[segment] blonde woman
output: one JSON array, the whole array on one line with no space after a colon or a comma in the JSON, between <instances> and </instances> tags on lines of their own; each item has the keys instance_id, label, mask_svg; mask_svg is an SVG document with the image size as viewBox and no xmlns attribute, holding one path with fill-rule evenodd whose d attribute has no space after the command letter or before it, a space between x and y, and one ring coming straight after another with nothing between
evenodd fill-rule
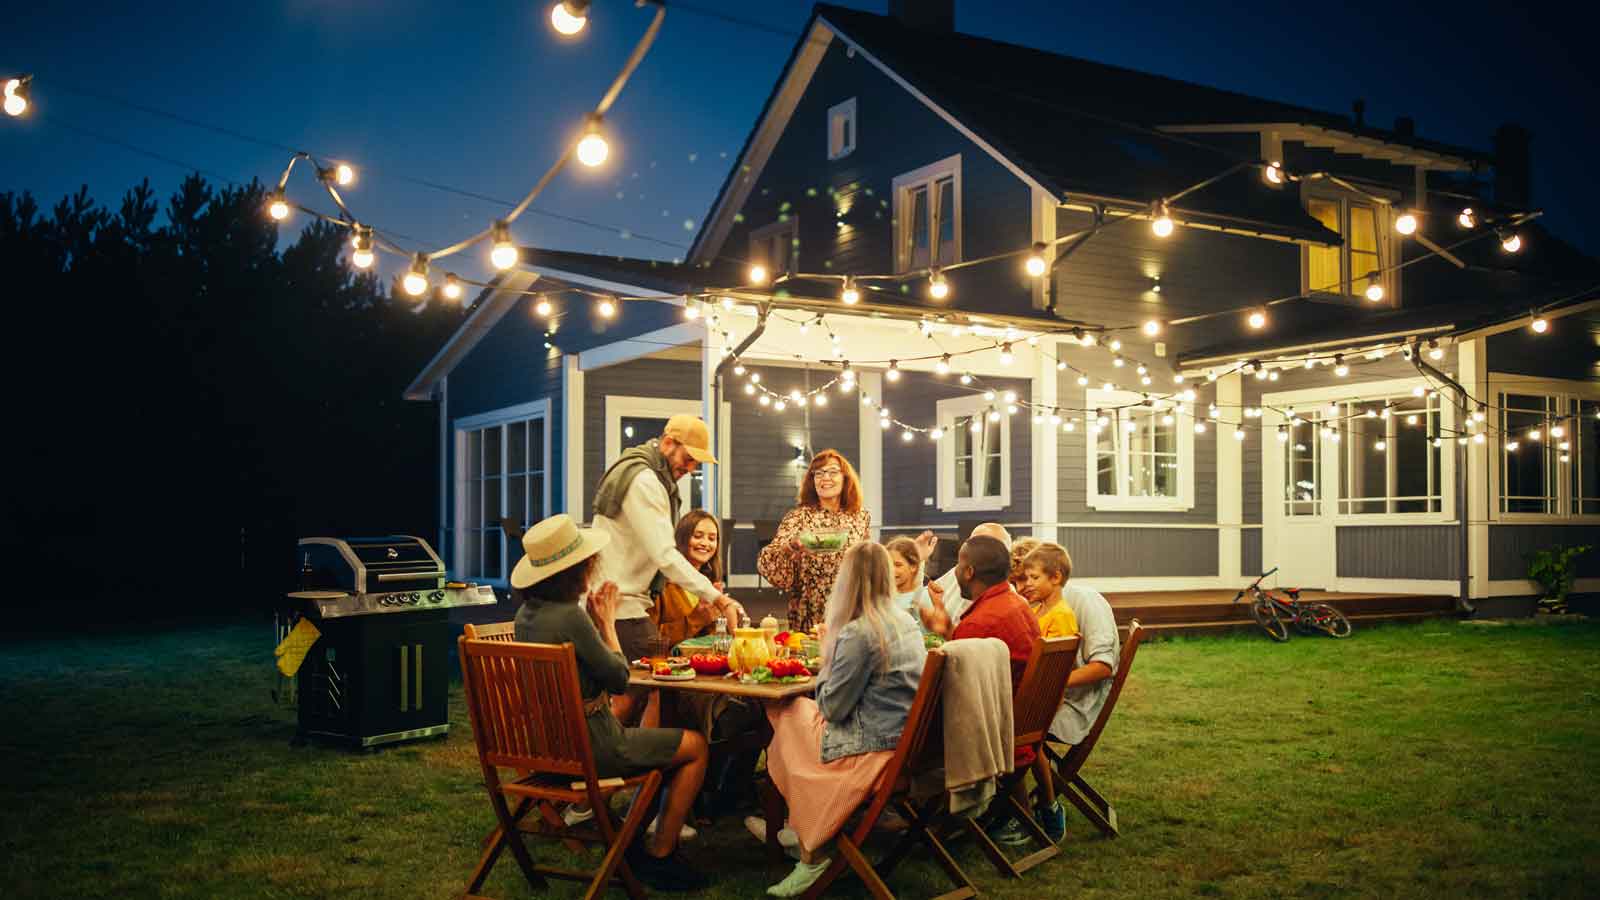
<instances>
[{"instance_id":1,"label":"blonde woman","mask_svg":"<svg viewBox=\"0 0 1600 900\"><path fill-rule=\"evenodd\" d=\"M801 860L787 878L767 890L777 897L800 896L831 863L820 853L866 796L892 756L914 699L926 657L921 631L910 615L895 604L891 559L884 546L863 541L845 551L825 611L821 669L817 676L815 699L801 698L767 708L774 733L767 756L768 774L789 805L789 825L798 839ZM764 835L767 823L753 816L745 822L755 834Z\"/></svg>"}]
</instances>

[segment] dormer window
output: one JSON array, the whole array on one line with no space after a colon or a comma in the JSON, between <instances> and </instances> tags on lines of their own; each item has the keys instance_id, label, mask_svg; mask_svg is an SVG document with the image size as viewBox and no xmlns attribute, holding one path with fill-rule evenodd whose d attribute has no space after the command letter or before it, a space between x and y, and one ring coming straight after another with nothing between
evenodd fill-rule
<instances>
[{"instance_id":1,"label":"dormer window","mask_svg":"<svg viewBox=\"0 0 1600 900\"><path fill-rule=\"evenodd\" d=\"M1347 192L1326 191L1320 185L1316 192L1306 194L1305 205L1308 214L1343 239L1343 246L1308 245L1304 252L1302 291L1310 295L1334 295L1369 302L1368 289L1375 284L1382 288L1381 298L1389 305L1396 305L1398 279L1383 270L1392 265L1395 249L1390 222L1393 207L1389 203Z\"/></svg>"},{"instance_id":2,"label":"dormer window","mask_svg":"<svg viewBox=\"0 0 1600 900\"><path fill-rule=\"evenodd\" d=\"M856 148L856 98L853 97L828 109L828 160L837 160L849 155Z\"/></svg>"}]
</instances>

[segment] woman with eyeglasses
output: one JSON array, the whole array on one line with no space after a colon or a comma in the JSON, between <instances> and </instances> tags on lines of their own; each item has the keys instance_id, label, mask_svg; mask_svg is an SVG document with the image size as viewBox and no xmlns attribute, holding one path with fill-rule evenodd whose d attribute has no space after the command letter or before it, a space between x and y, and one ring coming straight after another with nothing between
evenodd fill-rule
<instances>
[{"instance_id":1,"label":"woman with eyeglasses","mask_svg":"<svg viewBox=\"0 0 1600 900\"><path fill-rule=\"evenodd\" d=\"M862 495L858 477L852 465L837 450L825 449L815 454L801 482L797 505L782 518L773 541L762 550L757 561L758 572L769 582L788 593L788 627L810 632L825 619L826 604L838 573L842 551L870 536L870 513L862 507Z\"/></svg>"}]
</instances>

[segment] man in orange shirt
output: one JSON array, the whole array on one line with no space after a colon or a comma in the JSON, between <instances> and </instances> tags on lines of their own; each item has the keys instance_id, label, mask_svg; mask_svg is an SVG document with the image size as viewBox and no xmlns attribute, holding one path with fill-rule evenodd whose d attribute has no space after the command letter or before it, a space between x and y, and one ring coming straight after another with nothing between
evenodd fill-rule
<instances>
[{"instance_id":1,"label":"man in orange shirt","mask_svg":"<svg viewBox=\"0 0 1600 900\"><path fill-rule=\"evenodd\" d=\"M953 626L943 601L943 591L936 582L929 585L930 596L933 602L919 611L925 628L948 639L995 637L1007 644L1012 667L1013 687L1018 683L1040 633L1038 622L1030 611L1027 603L1010 585L1010 554L1006 545L994 537L978 536L967 540L960 549L954 572L961 596L970 602L959 623Z\"/></svg>"}]
</instances>

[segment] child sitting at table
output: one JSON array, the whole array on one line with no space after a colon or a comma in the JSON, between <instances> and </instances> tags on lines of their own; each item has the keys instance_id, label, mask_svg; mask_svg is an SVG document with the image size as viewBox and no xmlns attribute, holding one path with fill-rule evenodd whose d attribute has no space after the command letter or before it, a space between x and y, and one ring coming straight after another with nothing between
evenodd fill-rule
<instances>
[{"instance_id":1,"label":"child sitting at table","mask_svg":"<svg viewBox=\"0 0 1600 900\"><path fill-rule=\"evenodd\" d=\"M916 542L910 538L900 537L884 543L891 560L895 594L893 598L895 606L905 610L912 618L920 623L919 609L931 603L929 592L923 582L923 564Z\"/></svg>"},{"instance_id":2,"label":"child sitting at table","mask_svg":"<svg viewBox=\"0 0 1600 900\"><path fill-rule=\"evenodd\" d=\"M916 694L927 655L921 633L909 614L894 605L891 555L879 544L861 541L845 551L837 579L825 608L821 671L817 674L815 700L801 697L767 708L774 735L767 751L768 774L789 806L789 824L798 839L801 860L787 877L767 890L773 897L801 896L831 864L820 852L867 796L893 755ZM766 834L766 822L750 816L745 825L760 838Z\"/></svg>"},{"instance_id":3,"label":"child sitting at table","mask_svg":"<svg viewBox=\"0 0 1600 900\"><path fill-rule=\"evenodd\" d=\"M1010 547L1010 572L1008 579L1014 589L1020 594L1026 595L1023 587L1025 582L1024 571L1024 562L1028 555L1041 546L1041 540L1031 537L1025 537L1015 540Z\"/></svg>"}]
</instances>

